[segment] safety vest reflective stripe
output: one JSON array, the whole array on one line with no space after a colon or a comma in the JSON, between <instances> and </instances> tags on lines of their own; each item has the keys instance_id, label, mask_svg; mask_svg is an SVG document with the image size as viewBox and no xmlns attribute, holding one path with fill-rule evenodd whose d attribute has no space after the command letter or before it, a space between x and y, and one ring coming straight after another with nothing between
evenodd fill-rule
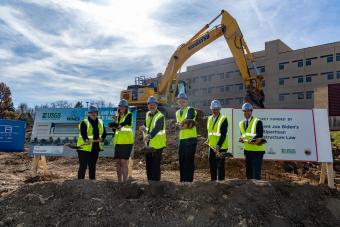
<instances>
[{"instance_id":1,"label":"safety vest reflective stripe","mask_svg":"<svg viewBox=\"0 0 340 227\"><path fill-rule=\"evenodd\" d=\"M131 125L126 125L116 130L113 140L113 144L133 144L134 142L134 137L132 125L133 125L132 121L131 120ZM131 114L131 112L128 112L121 117L120 118L118 124L122 124L125 120L127 116Z\"/></svg>"},{"instance_id":2,"label":"safety vest reflective stripe","mask_svg":"<svg viewBox=\"0 0 340 227\"><path fill-rule=\"evenodd\" d=\"M245 142L244 141L243 146L244 150L253 151L263 151L265 150L265 146L264 145L260 145L252 144L248 143L247 141L251 140L255 135L256 137L256 126L260 119L253 117L250 121L246 130L244 126L244 121L240 121L239 123L239 127L241 132L241 135Z\"/></svg>"},{"instance_id":3,"label":"safety vest reflective stripe","mask_svg":"<svg viewBox=\"0 0 340 227\"><path fill-rule=\"evenodd\" d=\"M190 129L181 129L180 131L179 138L180 140L184 139L195 138L197 137L197 134L196 127L194 127ZM176 120L178 123L182 123L183 121L183 120L187 119L188 114L189 110L192 107L188 106L181 111L183 111L182 116L180 114L181 110L177 110L176 113ZM195 111L195 115L193 120L195 121L197 116L197 112L194 110Z\"/></svg>"},{"instance_id":4,"label":"safety vest reflective stripe","mask_svg":"<svg viewBox=\"0 0 340 227\"><path fill-rule=\"evenodd\" d=\"M226 116L222 115L219 115L214 124L214 121L213 116L209 116L207 123L208 137L208 142L209 146L213 148L216 147L217 144L222 134L221 133L221 129L222 123L226 120ZM228 133L226 133L226 137L225 140L221 146L221 149L228 149Z\"/></svg>"}]
</instances>

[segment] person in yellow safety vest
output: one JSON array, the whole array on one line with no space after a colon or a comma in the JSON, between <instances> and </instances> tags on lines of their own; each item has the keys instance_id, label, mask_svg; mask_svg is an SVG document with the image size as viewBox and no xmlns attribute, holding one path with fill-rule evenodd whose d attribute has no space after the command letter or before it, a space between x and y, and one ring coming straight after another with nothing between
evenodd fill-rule
<instances>
[{"instance_id":1,"label":"person in yellow safety vest","mask_svg":"<svg viewBox=\"0 0 340 227\"><path fill-rule=\"evenodd\" d=\"M116 159L116 167L118 182L126 182L128 179L128 161L130 157L132 150L134 142L133 125L133 121L132 114L128 108L128 102L124 99L119 101L117 113L114 117L114 122L109 123L109 127L111 127L114 132L113 143L115 150L114 159Z\"/></svg>"},{"instance_id":2,"label":"person in yellow safety vest","mask_svg":"<svg viewBox=\"0 0 340 227\"><path fill-rule=\"evenodd\" d=\"M213 100L211 103L210 108L213 114L209 116L207 120L208 141L209 149L209 161L210 167L211 181L223 181L225 178L225 157L231 154L227 154L228 146L228 122L227 117L221 114L220 111L222 107L220 102L217 100Z\"/></svg>"},{"instance_id":3,"label":"person in yellow safety vest","mask_svg":"<svg viewBox=\"0 0 340 227\"><path fill-rule=\"evenodd\" d=\"M196 110L188 105L188 99L185 93L180 93L177 97L177 101L180 108L176 113L176 119L177 123L176 124L179 129L180 127L179 137L180 141L179 148L179 156L180 178L180 182L192 182L194 178L194 172L195 168L194 161L197 144L197 133L195 123L196 125L196 120L197 114Z\"/></svg>"},{"instance_id":4,"label":"person in yellow safety vest","mask_svg":"<svg viewBox=\"0 0 340 227\"><path fill-rule=\"evenodd\" d=\"M147 178L150 181L160 181L161 177L161 173L160 164L162 156L163 151L166 146L166 132L165 117L158 109L158 101L155 97L151 96L147 100L148 110L149 110L146 114L146 119L144 125L139 128L143 133L144 142L148 148L148 152L145 153Z\"/></svg>"},{"instance_id":5,"label":"person in yellow safety vest","mask_svg":"<svg viewBox=\"0 0 340 227\"><path fill-rule=\"evenodd\" d=\"M261 171L263 159L265 152L265 145L256 145L256 139L263 138L263 126L262 122L259 118L252 116L253 110L253 106L249 103L243 103L242 110L244 114L245 119L239 122L239 126L241 134L241 137L239 138L239 142L243 143L244 154L246 161L246 173L247 179L254 179L261 180Z\"/></svg>"},{"instance_id":6,"label":"person in yellow safety vest","mask_svg":"<svg viewBox=\"0 0 340 227\"><path fill-rule=\"evenodd\" d=\"M88 117L81 122L78 127L80 132L78 137L77 144L79 148L77 151L79 160L78 179L84 179L87 167L89 167L89 179L95 179L96 175L96 165L99 154L99 152L103 150L103 142L105 139L107 134L102 120L98 118L98 110L95 106L90 106L88 110Z\"/></svg>"}]
</instances>

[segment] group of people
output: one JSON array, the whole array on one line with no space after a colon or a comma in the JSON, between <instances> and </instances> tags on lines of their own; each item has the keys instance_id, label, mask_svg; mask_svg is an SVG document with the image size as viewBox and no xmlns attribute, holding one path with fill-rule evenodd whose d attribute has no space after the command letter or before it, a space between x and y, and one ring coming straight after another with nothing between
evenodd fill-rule
<instances>
[{"instance_id":1,"label":"group of people","mask_svg":"<svg viewBox=\"0 0 340 227\"><path fill-rule=\"evenodd\" d=\"M166 129L165 116L158 108L158 101L156 97L150 96L147 102L148 111L146 115L144 124L139 129L143 135L144 149L146 164L146 173L148 181L160 181L161 177L161 162L163 150L166 146ZM178 94L177 101L179 108L176 113L176 126L179 130L179 147L178 154L179 158L180 182L192 182L194 179L195 161L195 156L197 145L197 137L196 122L197 114L196 110L188 105L188 99L186 94ZM77 142L79 162L78 179L84 179L87 167L89 167L89 179L95 179L96 173L96 164L99 152L103 150L103 143L107 134L103 122L98 116L98 109L92 105L88 111L88 117L81 122L79 126L80 134ZM217 100L213 100L210 105L211 113L207 120L207 126L208 138L206 142L208 149L211 179L213 181L223 181L225 178L225 158L233 155L228 152L228 128L229 124L227 117L221 114L221 103ZM263 142L263 125L260 119L252 115L253 111L253 106L249 103L244 103L241 108L244 113L244 120L239 122L240 135L239 142L243 144L245 158L247 179L261 179L261 169L265 147ZM118 182L124 182L128 180L128 161L131 155L134 143L133 120L127 101L123 99L119 102L117 112L113 120L108 126L114 131L114 135L112 143L115 149L115 154Z\"/></svg>"}]
</instances>

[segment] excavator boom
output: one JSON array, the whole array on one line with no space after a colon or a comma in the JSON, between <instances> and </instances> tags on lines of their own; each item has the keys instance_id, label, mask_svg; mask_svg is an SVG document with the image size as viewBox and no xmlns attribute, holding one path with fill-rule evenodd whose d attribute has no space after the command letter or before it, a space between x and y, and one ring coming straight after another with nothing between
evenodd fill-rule
<instances>
[{"instance_id":1,"label":"excavator boom","mask_svg":"<svg viewBox=\"0 0 340 227\"><path fill-rule=\"evenodd\" d=\"M247 93L245 97L246 102L250 102L260 108L263 108L264 95L262 89L262 83L263 77L259 73L253 57L244 39L241 31L236 20L226 11L222 10L220 14L202 28L190 39L185 43L179 46L170 58L162 79L158 87L159 94L161 99L165 100L169 103L173 103L175 100L174 93L170 94L169 95L170 87L174 80L178 80L178 71L186 61L189 58L194 54L220 37L224 36L227 43L235 60L235 62L238 67L246 88ZM257 75L251 76L248 65L247 58L251 64L252 63ZM221 16L221 24L218 25L209 30L211 24L219 18Z\"/></svg>"}]
</instances>

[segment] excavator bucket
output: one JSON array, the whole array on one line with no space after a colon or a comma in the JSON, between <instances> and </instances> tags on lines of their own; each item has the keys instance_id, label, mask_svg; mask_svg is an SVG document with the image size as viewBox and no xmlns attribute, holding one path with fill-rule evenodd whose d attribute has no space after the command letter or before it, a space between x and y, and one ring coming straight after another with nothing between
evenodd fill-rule
<instances>
[{"instance_id":1,"label":"excavator bucket","mask_svg":"<svg viewBox=\"0 0 340 227\"><path fill-rule=\"evenodd\" d=\"M244 98L245 102L251 103L252 105L257 107L258 108L264 108L264 101L265 97L263 92L262 90L260 91L253 87L246 89L246 94Z\"/></svg>"}]
</instances>

